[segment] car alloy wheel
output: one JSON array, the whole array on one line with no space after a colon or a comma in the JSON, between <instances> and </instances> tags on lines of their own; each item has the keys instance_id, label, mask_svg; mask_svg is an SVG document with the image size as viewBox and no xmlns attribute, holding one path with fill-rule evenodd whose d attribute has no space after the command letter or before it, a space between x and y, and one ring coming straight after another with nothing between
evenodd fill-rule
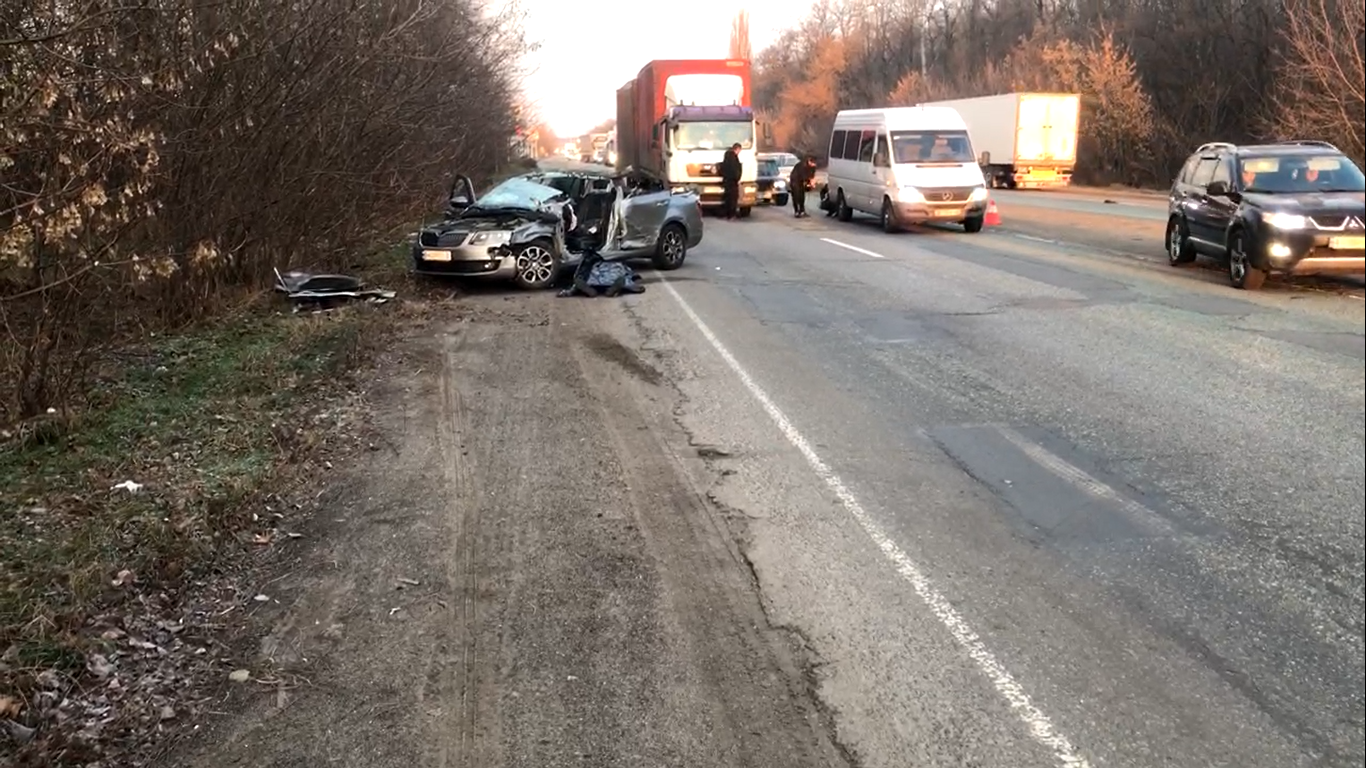
<instances>
[{"instance_id":1,"label":"car alloy wheel","mask_svg":"<svg viewBox=\"0 0 1366 768\"><path fill-rule=\"evenodd\" d=\"M554 276L555 268L555 258L550 249L539 243L533 243L521 249L517 254L515 261L516 272L520 282L527 287L541 287L550 283Z\"/></svg>"},{"instance_id":2,"label":"car alloy wheel","mask_svg":"<svg viewBox=\"0 0 1366 768\"><path fill-rule=\"evenodd\" d=\"M687 247L685 231L678 224L669 224L664 227L659 238L654 264L660 270L671 270L679 268L683 263L686 257Z\"/></svg>"}]
</instances>

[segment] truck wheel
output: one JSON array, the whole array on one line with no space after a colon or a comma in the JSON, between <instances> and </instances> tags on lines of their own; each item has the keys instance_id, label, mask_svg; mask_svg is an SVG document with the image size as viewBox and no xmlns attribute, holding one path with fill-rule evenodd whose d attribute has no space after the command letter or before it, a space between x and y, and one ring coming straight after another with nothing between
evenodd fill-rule
<instances>
[{"instance_id":1,"label":"truck wheel","mask_svg":"<svg viewBox=\"0 0 1366 768\"><path fill-rule=\"evenodd\" d=\"M852 220L853 211L847 204L843 191L839 190L837 200L837 211L838 219L843 222L848 222Z\"/></svg>"},{"instance_id":2,"label":"truck wheel","mask_svg":"<svg viewBox=\"0 0 1366 768\"><path fill-rule=\"evenodd\" d=\"M738 213L740 218L749 218L752 214L752 207L740 207Z\"/></svg>"},{"instance_id":3,"label":"truck wheel","mask_svg":"<svg viewBox=\"0 0 1366 768\"><path fill-rule=\"evenodd\" d=\"M1228 253L1228 266L1231 283L1236 288L1244 290L1258 290L1266 280L1267 272L1256 267L1248 256L1245 244L1243 231L1235 231L1229 236Z\"/></svg>"}]
</instances>

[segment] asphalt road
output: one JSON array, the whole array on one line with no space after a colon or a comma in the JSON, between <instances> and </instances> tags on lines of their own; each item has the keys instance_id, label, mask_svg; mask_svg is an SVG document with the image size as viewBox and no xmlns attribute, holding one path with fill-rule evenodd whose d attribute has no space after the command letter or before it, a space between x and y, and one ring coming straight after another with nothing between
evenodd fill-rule
<instances>
[{"instance_id":1,"label":"asphalt road","mask_svg":"<svg viewBox=\"0 0 1366 768\"><path fill-rule=\"evenodd\" d=\"M972 235L944 230L885 235L869 220L791 219L786 211L761 210L748 222L707 221L706 239L681 271L654 277L648 293L619 302L685 399L680 418L698 443L724 447L716 499L746 523L747 551L770 616L800 632L819 657L819 694L833 712L839 738L862 766L1349 766L1363 763L1363 648L1364 306L1351 296L1278 285L1247 294L1200 275L993 232Z\"/></svg>"}]
</instances>

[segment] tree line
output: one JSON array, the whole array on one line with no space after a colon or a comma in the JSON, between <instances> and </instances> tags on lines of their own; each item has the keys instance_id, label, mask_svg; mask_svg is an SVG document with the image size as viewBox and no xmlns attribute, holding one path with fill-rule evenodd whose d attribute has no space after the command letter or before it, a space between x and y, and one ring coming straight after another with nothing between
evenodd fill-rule
<instances>
[{"instance_id":1,"label":"tree line","mask_svg":"<svg viewBox=\"0 0 1366 768\"><path fill-rule=\"evenodd\" d=\"M1330 140L1361 165L1366 124L1366 88L1363 73L1364 6L1347 0L1004 0L819 0L804 19L755 56L754 101L782 148L824 155L834 115L841 108L913 105L919 102L1021 91L1079 92L1084 97L1076 178L1083 183L1165 186L1190 152L1202 142L1309 139Z\"/></svg>"},{"instance_id":2,"label":"tree line","mask_svg":"<svg viewBox=\"0 0 1366 768\"><path fill-rule=\"evenodd\" d=\"M521 56L528 50L516 6L494 13L479 0L242 0L226 4L213 0L85 0L79 3L9 0L0 6L0 322L5 333L0 359L0 424L42 413L79 391L91 348L132 333L192 322L262 287L280 266L339 267L357 251L436 207L454 172L486 176L505 160L516 117Z\"/></svg>"}]
</instances>

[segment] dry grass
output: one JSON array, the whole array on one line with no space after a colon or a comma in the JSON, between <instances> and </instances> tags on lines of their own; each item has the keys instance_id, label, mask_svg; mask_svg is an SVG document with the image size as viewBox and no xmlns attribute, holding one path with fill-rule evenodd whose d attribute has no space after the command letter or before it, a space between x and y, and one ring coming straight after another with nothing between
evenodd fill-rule
<instances>
[{"instance_id":1,"label":"dry grass","mask_svg":"<svg viewBox=\"0 0 1366 768\"><path fill-rule=\"evenodd\" d=\"M30 702L35 684L47 670L78 677L100 640L88 630L95 615L140 610L134 603L151 592L175 595L188 581L250 545L254 520L246 505L282 470L306 457L318 436L309 419L343 375L363 361L373 339L385 328L384 308L361 307L312 316L260 312L108 353L87 408L78 414L54 415L9 436L0 453L0 698ZM115 487L126 480L141 485L137 493Z\"/></svg>"}]
</instances>

